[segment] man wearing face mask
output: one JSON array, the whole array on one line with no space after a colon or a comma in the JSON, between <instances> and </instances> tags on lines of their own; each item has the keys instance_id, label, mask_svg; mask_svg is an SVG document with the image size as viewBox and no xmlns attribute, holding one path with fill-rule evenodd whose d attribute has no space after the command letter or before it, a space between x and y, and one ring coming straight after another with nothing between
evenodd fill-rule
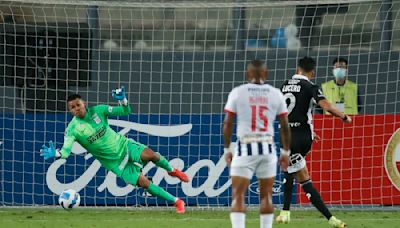
<instances>
[{"instance_id":1,"label":"man wearing face mask","mask_svg":"<svg viewBox=\"0 0 400 228\"><path fill-rule=\"evenodd\" d=\"M361 110L361 104L360 97L358 93L358 88L357 84L347 79L348 71L348 61L343 58L335 58L333 62L333 70L332 70L335 80L333 80L323 83L321 87L322 87L323 93L328 101L336 105L338 109L346 114L358 114Z\"/></svg>"}]
</instances>

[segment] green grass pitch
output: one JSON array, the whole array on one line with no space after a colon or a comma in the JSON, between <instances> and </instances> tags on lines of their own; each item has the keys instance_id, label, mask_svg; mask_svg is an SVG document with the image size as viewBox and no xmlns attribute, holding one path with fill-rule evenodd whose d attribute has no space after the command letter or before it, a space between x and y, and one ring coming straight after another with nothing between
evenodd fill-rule
<instances>
[{"instance_id":1,"label":"green grass pitch","mask_svg":"<svg viewBox=\"0 0 400 228\"><path fill-rule=\"evenodd\" d=\"M180 215L171 210L142 210L110 208L104 209L84 208L80 208L69 211L65 211L60 208L0 208L0 228L45 227L55 227L59 228L64 227L94 227L98 228L102 227L121 228L129 227L148 228L178 228L182 227L197 228L221 228L230 227L229 215L229 211L198 211L200 210L188 211L186 214ZM347 222L349 228L400 228L400 212L396 211L334 211L334 214L339 218ZM274 224L274 227L295 228L318 228L329 227L326 220L322 218L318 212L314 211L292 211L292 224L284 225L278 225ZM258 213L255 211L249 211L247 217L247 227L259 227Z\"/></svg>"}]
</instances>

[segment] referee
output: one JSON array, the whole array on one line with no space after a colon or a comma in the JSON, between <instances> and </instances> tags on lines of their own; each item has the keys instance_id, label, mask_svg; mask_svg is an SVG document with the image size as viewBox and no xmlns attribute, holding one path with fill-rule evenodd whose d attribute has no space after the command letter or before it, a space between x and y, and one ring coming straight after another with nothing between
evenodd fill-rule
<instances>
[{"instance_id":1,"label":"referee","mask_svg":"<svg viewBox=\"0 0 400 228\"><path fill-rule=\"evenodd\" d=\"M284 189L284 204L283 209L280 214L276 219L277 223L290 223L290 203L292 192L294 176L296 177L311 203L328 219L329 223L332 227L342 228L346 227L346 224L333 216L324 203L319 193L312 183L307 169L306 162L304 158L310 150L313 140L313 134L312 111L313 106L317 104L326 111L337 117L341 118L346 123L351 123L351 118L341 112L325 98L320 88L310 81L313 77L315 73L316 62L311 57L305 57L299 60L296 74L290 79L285 81L281 88L281 90L284 95L288 108L289 116L289 123L292 135L290 165L284 174L285 178Z\"/></svg>"}]
</instances>

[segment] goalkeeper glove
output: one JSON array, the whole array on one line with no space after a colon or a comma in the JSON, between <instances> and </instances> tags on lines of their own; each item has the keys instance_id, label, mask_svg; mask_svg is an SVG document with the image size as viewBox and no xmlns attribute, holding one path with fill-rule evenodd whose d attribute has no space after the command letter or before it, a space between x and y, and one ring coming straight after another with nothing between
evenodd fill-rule
<instances>
[{"instance_id":1,"label":"goalkeeper glove","mask_svg":"<svg viewBox=\"0 0 400 228\"><path fill-rule=\"evenodd\" d=\"M125 88L124 86L120 86L122 87L117 89L112 90L112 97L117 100L121 103L126 106L128 102L127 103L127 99L125 93Z\"/></svg>"},{"instance_id":2,"label":"goalkeeper glove","mask_svg":"<svg viewBox=\"0 0 400 228\"><path fill-rule=\"evenodd\" d=\"M55 157L60 159L61 155L59 151L55 149L52 141L49 141L49 147L48 147L44 144L43 146L42 144L42 149L40 151L40 156L44 157L45 160Z\"/></svg>"}]
</instances>

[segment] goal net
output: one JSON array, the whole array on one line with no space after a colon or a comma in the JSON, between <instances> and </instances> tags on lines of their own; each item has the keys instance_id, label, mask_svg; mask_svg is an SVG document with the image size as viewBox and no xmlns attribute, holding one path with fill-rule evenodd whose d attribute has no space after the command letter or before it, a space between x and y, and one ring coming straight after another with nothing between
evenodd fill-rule
<instances>
[{"instance_id":1,"label":"goal net","mask_svg":"<svg viewBox=\"0 0 400 228\"><path fill-rule=\"evenodd\" d=\"M245 82L245 65L251 60L257 58L265 61L269 69L268 83L278 87L295 73L297 60L304 56L311 56L318 62L314 82L319 85L335 79L332 72L335 58L347 59L348 76L345 86L337 86L333 81L324 88L335 105L340 102L346 112L353 113L353 124L346 125L329 115L315 114L315 132L321 139L315 143L307 160L311 178L328 205L344 208L392 208L400 203L400 114L400 61L400 25L399 20L400 1L335 0L317 1L148 1L9 0L0 2L0 205L22 206L37 205L56 205L59 192L69 188L77 190L81 195L81 206L120 206L143 205L159 206L167 204L137 188L125 184L113 174L103 169L97 161L76 143L70 156L67 160L46 161L38 154L42 144L52 139L58 149L62 146L65 127L72 117L67 111L66 96L78 92L90 106L100 104L118 105L111 97L111 90L124 85L134 113L128 116L110 118L109 125L118 132L142 143L164 155L172 165L185 171L192 180L188 183L181 183L150 163L144 167L143 173L171 193L181 198L189 205L210 207L229 206L231 193L228 169L222 157L223 150L222 127L224 115L223 108L231 89ZM278 171L274 188L274 204L281 205L283 196L282 176ZM296 184L291 202L302 208L310 203ZM246 198L248 204L258 204L257 182L252 179Z\"/></svg>"}]
</instances>

